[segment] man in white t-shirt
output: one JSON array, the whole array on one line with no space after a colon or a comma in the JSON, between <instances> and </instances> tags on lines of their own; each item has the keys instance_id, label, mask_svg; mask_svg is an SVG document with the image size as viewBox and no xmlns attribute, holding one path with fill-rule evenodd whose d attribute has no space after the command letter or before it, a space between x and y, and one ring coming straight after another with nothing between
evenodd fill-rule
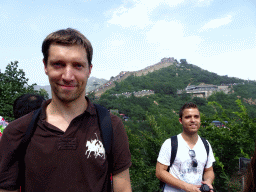
<instances>
[{"instance_id":1,"label":"man in white t-shirt","mask_svg":"<svg viewBox=\"0 0 256 192\"><path fill-rule=\"evenodd\" d=\"M183 127L183 132L177 136L177 140L178 144L177 153L174 161L168 173L167 169L170 165L171 153L171 140L170 138L165 141L162 146L157 160L156 171L156 175L158 179L166 184L164 188L164 192L200 192L199 188L200 188L202 184L207 184L211 190L213 189L212 185L214 178L214 173L212 164L215 161L211 146L208 142L209 148L209 154L207 159L207 154L206 149L201 139L198 135L198 131L200 127L200 113L198 108L195 104L191 103L186 103L180 110L179 117L179 121Z\"/></svg>"}]
</instances>

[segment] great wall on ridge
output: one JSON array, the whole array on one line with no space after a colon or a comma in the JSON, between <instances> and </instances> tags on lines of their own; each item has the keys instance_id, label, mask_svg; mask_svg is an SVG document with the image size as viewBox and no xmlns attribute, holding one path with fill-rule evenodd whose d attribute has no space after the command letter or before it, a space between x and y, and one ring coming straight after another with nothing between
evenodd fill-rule
<instances>
[{"instance_id":1,"label":"great wall on ridge","mask_svg":"<svg viewBox=\"0 0 256 192\"><path fill-rule=\"evenodd\" d=\"M170 58L165 58L161 59L161 61L153 65L147 67L143 69L138 71L126 72L120 72L120 74L113 78L109 81L105 83L105 84L98 87L94 90L89 93L94 92L96 97L100 97L104 92L116 86L114 82L121 82L122 81L131 75L138 76L146 75L147 74L154 71L170 66L177 63L173 57L168 57Z\"/></svg>"}]
</instances>

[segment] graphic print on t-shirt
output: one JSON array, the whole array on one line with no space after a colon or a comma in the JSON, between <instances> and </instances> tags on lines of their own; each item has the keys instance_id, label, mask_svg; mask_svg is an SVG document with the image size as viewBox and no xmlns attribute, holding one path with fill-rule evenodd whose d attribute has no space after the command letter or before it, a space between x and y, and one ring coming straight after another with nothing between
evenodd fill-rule
<instances>
[{"instance_id":1,"label":"graphic print on t-shirt","mask_svg":"<svg viewBox=\"0 0 256 192\"><path fill-rule=\"evenodd\" d=\"M179 171L180 173L180 178L181 180L187 182L185 183L200 184L201 182L201 175L203 163L202 164L199 160L197 167L192 167L192 163L191 160L186 160L180 167Z\"/></svg>"},{"instance_id":2,"label":"graphic print on t-shirt","mask_svg":"<svg viewBox=\"0 0 256 192\"><path fill-rule=\"evenodd\" d=\"M103 144L98 138L97 134L95 132L96 137L95 139L91 139L91 140L86 142L86 145L87 149L85 153L85 155L87 156L87 160L90 156L94 155L95 159L98 157L100 157L104 159L105 159L105 150Z\"/></svg>"}]
</instances>

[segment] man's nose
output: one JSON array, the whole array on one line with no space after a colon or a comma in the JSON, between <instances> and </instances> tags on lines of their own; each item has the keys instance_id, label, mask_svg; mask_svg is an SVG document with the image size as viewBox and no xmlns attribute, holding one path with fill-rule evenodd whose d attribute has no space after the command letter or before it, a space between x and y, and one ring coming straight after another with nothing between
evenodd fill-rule
<instances>
[{"instance_id":1,"label":"man's nose","mask_svg":"<svg viewBox=\"0 0 256 192\"><path fill-rule=\"evenodd\" d=\"M66 67L62 76L62 78L66 81L70 81L74 80L74 72L72 67L70 66L66 66Z\"/></svg>"}]
</instances>

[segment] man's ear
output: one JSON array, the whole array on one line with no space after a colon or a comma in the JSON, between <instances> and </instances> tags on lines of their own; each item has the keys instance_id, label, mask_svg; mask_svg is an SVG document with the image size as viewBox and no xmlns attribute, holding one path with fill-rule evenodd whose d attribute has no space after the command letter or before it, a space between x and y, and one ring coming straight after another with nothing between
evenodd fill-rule
<instances>
[{"instance_id":1,"label":"man's ear","mask_svg":"<svg viewBox=\"0 0 256 192\"><path fill-rule=\"evenodd\" d=\"M44 59L43 60L44 66L45 74L48 75L48 72L46 63Z\"/></svg>"},{"instance_id":2,"label":"man's ear","mask_svg":"<svg viewBox=\"0 0 256 192\"><path fill-rule=\"evenodd\" d=\"M89 67L89 77L90 77L93 65L91 64Z\"/></svg>"},{"instance_id":3,"label":"man's ear","mask_svg":"<svg viewBox=\"0 0 256 192\"><path fill-rule=\"evenodd\" d=\"M182 123L182 118L179 118L179 121L181 125Z\"/></svg>"}]
</instances>

